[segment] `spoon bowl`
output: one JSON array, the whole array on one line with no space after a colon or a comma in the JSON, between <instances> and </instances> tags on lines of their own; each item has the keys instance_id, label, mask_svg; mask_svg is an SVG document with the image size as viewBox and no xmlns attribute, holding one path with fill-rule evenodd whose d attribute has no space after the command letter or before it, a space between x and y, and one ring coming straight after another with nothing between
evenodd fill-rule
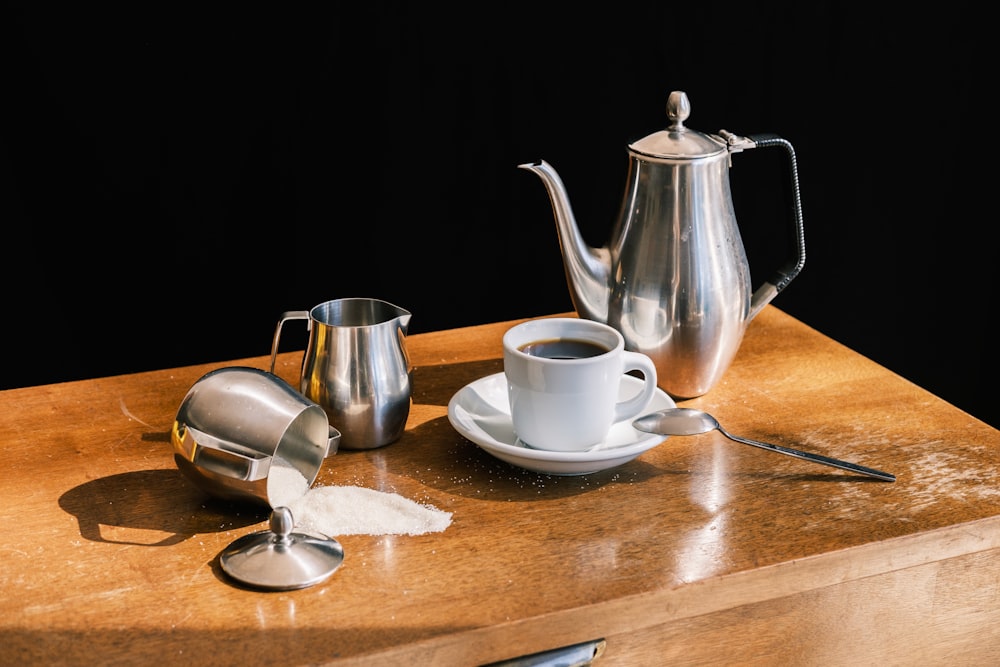
<instances>
[{"instance_id":1,"label":"spoon bowl","mask_svg":"<svg viewBox=\"0 0 1000 667\"><path fill-rule=\"evenodd\" d=\"M896 478L893 474L821 455L732 435L721 426L715 417L703 411L690 408L669 408L639 417L632 422L633 427L640 431L662 435L682 436L702 434L716 429L726 437L734 441L801 459L872 477L884 481L894 482Z\"/></svg>"}]
</instances>

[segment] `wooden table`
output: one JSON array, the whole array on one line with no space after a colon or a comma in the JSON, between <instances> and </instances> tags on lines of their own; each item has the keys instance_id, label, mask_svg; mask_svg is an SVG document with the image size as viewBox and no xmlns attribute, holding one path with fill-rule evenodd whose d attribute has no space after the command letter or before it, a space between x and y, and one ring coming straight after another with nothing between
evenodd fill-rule
<instances>
[{"instance_id":1,"label":"wooden table","mask_svg":"<svg viewBox=\"0 0 1000 667\"><path fill-rule=\"evenodd\" d=\"M735 664L996 664L1000 648L1000 432L770 306L751 323L735 363L710 395L681 404L709 410L733 433L833 456L895 473L896 483L882 482L727 441L717 432L668 440L621 467L585 476L563 477L533 473L504 464L458 434L447 421L447 401L465 384L502 369L500 339L512 321L410 336L406 344L415 367L412 408L404 437L380 450L339 452L328 460L316 484L359 485L392 492L454 513L446 531L413 536L342 535L345 561L327 582L297 591L261 592L234 585L218 567L218 553L239 536L267 528L267 511L210 499L177 471L168 434L183 395L206 371L233 364L268 368L267 357L4 391L0 416L4 465L0 492L9 522L0 552L0 649L5 664L282 665L478 665L604 639L596 665ZM302 352L281 353L275 373L295 383Z\"/></svg>"}]
</instances>

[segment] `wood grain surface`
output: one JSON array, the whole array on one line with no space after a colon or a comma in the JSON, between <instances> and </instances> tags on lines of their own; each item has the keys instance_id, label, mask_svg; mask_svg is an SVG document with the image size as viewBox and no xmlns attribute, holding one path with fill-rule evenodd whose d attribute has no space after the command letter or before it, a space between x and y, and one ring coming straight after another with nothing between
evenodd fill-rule
<instances>
[{"instance_id":1,"label":"wood grain surface","mask_svg":"<svg viewBox=\"0 0 1000 667\"><path fill-rule=\"evenodd\" d=\"M896 483L882 482L735 443L716 432L667 440L623 466L590 475L563 477L530 472L499 461L454 430L447 418L447 401L466 384L502 369L500 339L512 321L410 336L406 345L414 366L412 408L403 438L378 450L339 452L327 460L316 485L356 485L392 492L453 513L452 524L444 532L409 536L344 535L344 565L323 584L296 591L264 592L234 584L218 567L218 554L235 539L268 526L266 509L214 500L181 476L173 461L169 431L186 391L207 371L236 364L268 369L269 356L0 392L0 436L5 459L0 494L10 520L0 552L0 644L7 664L305 665L480 665L601 638L608 642L596 665L771 664L988 664L1000 651L1000 432L769 305L750 325L737 358L719 385L704 397L680 403L712 412L731 433L852 461L897 474ZM275 373L295 384L302 351L280 354Z\"/></svg>"}]
</instances>

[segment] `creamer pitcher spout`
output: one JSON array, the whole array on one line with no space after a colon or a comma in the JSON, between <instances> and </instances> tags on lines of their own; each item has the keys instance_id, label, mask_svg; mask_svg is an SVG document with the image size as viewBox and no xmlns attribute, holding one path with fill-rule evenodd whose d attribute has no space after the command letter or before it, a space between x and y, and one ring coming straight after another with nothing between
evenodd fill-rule
<instances>
[{"instance_id":1,"label":"creamer pitcher spout","mask_svg":"<svg viewBox=\"0 0 1000 667\"><path fill-rule=\"evenodd\" d=\"M397 307L398 313L396 320L399 331L405 336L408 332L408 327L412 317L412 313L404 309Z\"/></svg>"},{"instance_id":2,"label":"creamer pitcher spout","mask_svg":"<svg viewBox=\"0 0 1000 667\"><path fill-rule=\"evenodd\" d=\"M535 173L542 180L550 199L555 219L562 256L572 300L579 316L604 323L608 322L608 313L611 267L610 253L606 247L596 248L587 245L580 232L564 185L556 170L543 159L535 162L518 165L522 169Z\"/></svg>"}]
</instances>

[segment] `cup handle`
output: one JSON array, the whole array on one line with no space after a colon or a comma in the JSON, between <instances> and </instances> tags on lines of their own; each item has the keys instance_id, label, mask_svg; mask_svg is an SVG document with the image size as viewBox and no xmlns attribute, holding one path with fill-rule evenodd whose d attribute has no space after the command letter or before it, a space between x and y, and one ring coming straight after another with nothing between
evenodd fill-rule
<instances>
[{"instance_id":1,"label":"cup handle","mask_svg":"<svg viewBox=\"0 0 1000 667\"><path fill-rule=\"evenodd\" d=\"M632 419L640 415L647 407L651 401L657 388L657 375L655 366L651 358L642 353L627 351L623 352L624 372L639 371L643 374L643 382L641 391L634 397L616 404L614 422L618 422Z\"/></svg>"},{"instance_id":2,"label":"cup handle","mask_svg":"<svg viewBox=\"0 0 1000 667\"><path fill-rule=\"evenodd\" d=\"M273 374L279 345L280 336L283 324L288 320L305 319L309 321L309 311L299 310L301 311L287 311L283 313L276 326L272 344L270 368L269 372ZM311 326L311 320L307 323L307 328Z\"/></svg>"}]
</instances>

